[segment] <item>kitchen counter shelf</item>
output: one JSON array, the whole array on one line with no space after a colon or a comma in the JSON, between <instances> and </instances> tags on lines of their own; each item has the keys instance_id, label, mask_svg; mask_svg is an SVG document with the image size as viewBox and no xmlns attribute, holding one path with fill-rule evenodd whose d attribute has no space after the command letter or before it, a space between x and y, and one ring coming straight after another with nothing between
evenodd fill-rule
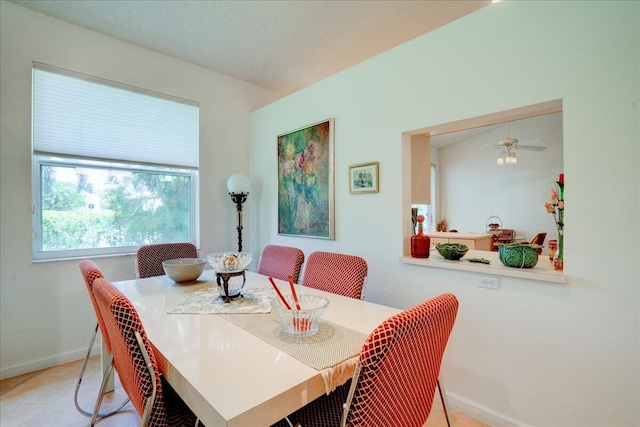
<instances>
[{"instance_id":1,"label":"kitchen counter shelf","mask_svg":"<svg viewBox=\"0 0 640 427\"><path fill-rule=\"evenodd\" d=\"M568 279L564 272L554 270L552 263L545 254L541 256L536 266L532 268L515 268L504 266L498 258L498 252L471 250L459 261L451 261L445 259L433 249L430 254L430 258L414 258L409 255L402 256L398 259L401 263L421 266L433 268L439 268L477 273L489 275L520 278L555 283L567 283ZM466 260L471 258L484 258L490 260L491 264L473 263Z\"/></svg>"}]
</instances>

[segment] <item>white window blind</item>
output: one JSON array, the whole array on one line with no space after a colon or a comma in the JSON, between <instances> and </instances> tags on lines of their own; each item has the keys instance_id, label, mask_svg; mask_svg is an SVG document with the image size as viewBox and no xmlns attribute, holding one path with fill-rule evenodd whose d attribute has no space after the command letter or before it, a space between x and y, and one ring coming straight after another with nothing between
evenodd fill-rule
<instances>
[{"instance_id":1,"label":"white window blind","mask_svg":"<svg viewBox=\"0 0 640 427\"><path fill-rule=\"evenodd\" d=\"M39 64L34 64L33 87L33 122L32 137L34 154L58 154L89 158L192 168L198 168L199 116L199 105L194 102L165 96L89 76Z\"/></svg>"}]
</instances>

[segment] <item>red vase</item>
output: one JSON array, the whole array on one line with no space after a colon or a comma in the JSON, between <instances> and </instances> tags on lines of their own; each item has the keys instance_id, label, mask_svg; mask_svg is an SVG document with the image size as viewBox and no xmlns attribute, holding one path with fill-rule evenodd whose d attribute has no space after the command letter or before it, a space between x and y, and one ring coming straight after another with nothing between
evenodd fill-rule
<instances>
[{"instance_id":1,"label":"red vase","mask_svg":"<svg viewBox=\"0 0 640 427\"><path fill-rule=\"evenodd\" d=\"M423 233L423 226L424 216L419 214L417 218L418 224L418 234L411 236L411 256L418 258L429 258L430 250L430 237Z\"/></svg>"}]
</instances>

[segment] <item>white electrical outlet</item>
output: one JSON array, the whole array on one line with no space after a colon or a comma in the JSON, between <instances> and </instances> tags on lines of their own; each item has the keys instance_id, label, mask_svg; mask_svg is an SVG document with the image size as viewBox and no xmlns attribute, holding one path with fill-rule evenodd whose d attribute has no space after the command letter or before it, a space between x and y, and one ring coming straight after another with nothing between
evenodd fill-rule
<instances>
[{"instance_id":1,"label":"white electrical outlet","mask_svg":"<svg viewBox=\"0 0 640 427\"><path fill-rule=\"evenodd\" d=\"M479 277L478 282L478 286L482 288L485 288L494 290L498 290L500 289L499 284L499 279L495 277Z\"/></svg>"}]
</instances>

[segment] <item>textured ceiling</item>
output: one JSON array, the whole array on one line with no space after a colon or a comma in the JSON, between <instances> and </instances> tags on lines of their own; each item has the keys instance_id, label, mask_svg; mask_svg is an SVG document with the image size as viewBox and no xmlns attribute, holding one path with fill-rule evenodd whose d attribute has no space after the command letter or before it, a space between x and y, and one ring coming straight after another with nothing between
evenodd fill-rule
<instances>
[{"instance_id":1,"label":"textured ceiling","mask_svg":"<svg viewBox=\"0 0 640 427\"><path fill-rule=\"evenodd\" d=\"M488 5L491 1L243 1L200 1L64 0L13 0L14 3L133 44L166 54L284 94L291 93Z\"/></svg>"}]
</instances>

